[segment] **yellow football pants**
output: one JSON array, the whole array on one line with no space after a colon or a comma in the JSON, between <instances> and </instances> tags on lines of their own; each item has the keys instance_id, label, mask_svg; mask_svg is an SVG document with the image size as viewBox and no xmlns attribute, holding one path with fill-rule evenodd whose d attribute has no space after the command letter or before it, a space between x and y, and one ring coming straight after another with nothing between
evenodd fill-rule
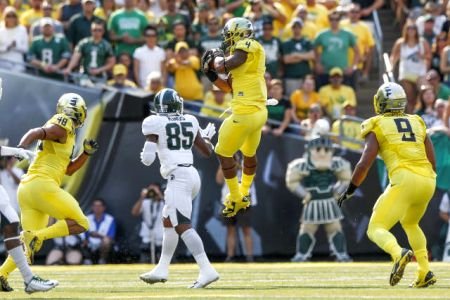
<instances>
[{"instance_id":1,"label":"yellow football pants","mask_svg":"<svg viewBox=\"0 0 450 300\"><path fill-rule=\"evenodd\" d=\"M267 120L267 109L262 109L262 110L249 114L233 114L224 120L219 130L218 142L216 146L215 152L224 157L232 157L239 149L246 157L251 157L255 155L260 142L262 129Z\"/></svg>"}]
</instances>

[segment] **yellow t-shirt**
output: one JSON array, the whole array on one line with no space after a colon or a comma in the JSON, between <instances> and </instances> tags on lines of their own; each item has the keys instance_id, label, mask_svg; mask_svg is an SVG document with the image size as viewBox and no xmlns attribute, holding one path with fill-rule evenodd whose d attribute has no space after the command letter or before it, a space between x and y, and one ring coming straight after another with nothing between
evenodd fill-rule
<instances>
[{"instance_id":1,"label":"yellow t-shirt","mask_svg":"<svg viewBox=\"0 0 450 300\"><path fill-rule=\"evenodd\" d=\"M328 16L329 11L326 7L320 4L315 4L314 6L310 6L306 5L306 1L304 1L304 4L308 13L307 20L316 24L319 30L325 29L330 27Z\"/></svg>"},{"instance_id":2,"label":"yellow t-shirt","mask_svg":"<svg viewBox=\"0 0 450 300\"><path fill-rule=\"evenodd\" d=\"M29 9L21 14L20 19L20 23L25 26L29 27L30 26L36 21L42 18L43 16L43 11L41 10L37 11L33 9Z\"/></svg>"},{"instance_id":3,"label":"yellow t-shirt","mask_svg":"<svg viewBox=\"0 0 450 300\"><path fill-rule=\"evenodd\" d=\"M205 96L204 103L204 105L201 110L201 113L206 116L210 117L219 118L220 116L223 112L224 111L229 108L232 97L231 94L228 93L224 95L224 100L222 104L218 104L215 100L215 96L213 91L208 91ZM229 113L224 113L221 118L224 119L229 116ZM216 108L221 110L216 110L211 108Z\"/></svg>"},{"instance_id":4,"label":"yellow t-shirt","mask_svg":"<svg viewBox=\"0 0 450 300\"><path fill-rule=\"evenodd\" d=\"M175 63L175 59L171 59L170 63L175 66L175 82L174 87L177 92L186 100L203 100L203 88L197 76L196 72L200 67L200 61L198 57L194 56L189 56L190 66L183 65Z\"/></svg>"},{"instance_id":5,"label":"yellow t-shirt","mask_svg":"<svg viewBox=\"0 0 450 300\"><path fill-rule=\"evenodd\" d=\"M374 46L375 42L371 32L368 26L362 21L355 23L350 23L350 20L346 19L346 20L341 21L341 27L351 32L356 36L357 44L358 48L360 52L360 56L363 57L367 53L368 49ZM348 55L349 62L352 62L354 54L352 47L349 50L349 57ZM363 66L362 62L358 66L361 70Z\"/></svg>"},{"instance_id":6,"label":"yellow t-shirt","mask_svg":"<svg viewBox=\"0 0 450 300\"><path fill-rule=\"evenodd\" d=\"M319 95L320 101L322 106L326 108L327 113L333 120L339 118L342 114L343 105L347 100L351 104L356 107L357 106L356 97L354 90L349 86L341 85L339 89L335 89L329 84L319 89Z\"/></svg>"},{"instance_id":7,"label":"yellow t-shirt","mask_svg":"<svg viewBox=\"0 0 450 300\"><path fill-rule=\"evenodd\" d=\"M355 150L361 150L363 146L364 141L361 137L361 123L349 120L342 122L342 135L345 137L354 139L362 143L358 143L344 140L341 141L341 145L347 148ZM341 120L339 119L332 124L332 133L339 135L340 132Z\"/></svg>"},{"instance_id":8,"label":"yellow t-shirt","mask_svg":"<svg viewBox=\"0 0 450 300\"><path fill-rule=\"evenodd\" d=\"M407 169L419 175L435 178L436 175L432 168L432 166L427 157L424 143L426 136L426 127L421 117L417 115L399 114L390 114L378 115L364 121L361 126L361 135L364 139L369 132L375 133L379 146L379 154L385 162L390 179L396 169Z\"/></svg>"},{"instance_id":9,"label":"yellow t-shirt","mask_svg":"<svg viewBox=\"0 0 450 300\"><path fill-rule=\"evenodd\" d=\"M294 11L294 8L291 7L288 2L294 3L297 7L302 1L303 0L279 0L280 4L283 6L286 17L290 20Z\"/></svg>"},{"instance_id":10,"label":"yellow t-shirt","mask_svg":"<svg viewBox=\"0 0 450 300\"><path fill-rule=\"evenodd\" d=\"M309 95L308 99L305 99L305 96L302 90L296 90L291 94L290 99L291 103L293 107L295 107L297 117L302 120L306 118L307 117L308 111L311 105L320 102L319 94L317 92L313 92Z\"/></svg>"},{"instance_id":11,"label":"yellow t-shirt","mask_svg":"<svg viewBox=\"0 0 450 300\"><path fill-rule=\"evenodd\" d=\"M311 41L313 41L319 31L317 25L312 22L308 21L305 21L302 30L302 36L307 38ZM291 23L288 23L284 28L281 36L281 40L284 41L288 40L288 39L292 38L293 34L292 33Z\"/></svg>"},{"instance_id":12,"label":"yellow t-shirt","mask_svg":"<svg viewBox=\"0 0 450 300\"><path fill-rule=\"evenodd\" d=\"M265 69L265 52L260 43L252 39L243 39L236 44L231 50L231 54L237 50L241 50L247 52L248 54L246 62L234 69L230 71L232 81L233 99L231 105L233 113L240 114L246 114L255 112L266 108L267 90L264 77Z\"/></svg>"},{"instance_id":13,"label":"yellow t-shirt","mask_svg":"<svg viewBox=\"0 0 450 300\"><path fill-rule=\"evenodd\" d=\"M26 181L35 177L46 177L55 180L59 186L60 185L69 164L74 153L73 154L75 143L75 128L72 120L63 114L55 114L45 125L55 124L61 127L67 131L67 141L63 144L55 141L45 140L39 142L37 155L35 160L31 165L24 180Z\"/></svg>"}]
</instances>

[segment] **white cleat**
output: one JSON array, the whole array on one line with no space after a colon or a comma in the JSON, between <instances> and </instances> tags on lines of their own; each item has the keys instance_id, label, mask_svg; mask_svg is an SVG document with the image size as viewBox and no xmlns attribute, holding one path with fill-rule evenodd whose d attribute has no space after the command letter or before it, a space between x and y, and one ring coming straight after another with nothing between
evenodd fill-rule
<instances>
[{"instance_id":1,"label":"white cleat","mask_svg":"<svg viewBox=\"0 0 450 300\"><path fill-rule=\"evenodd\" d=\"M46 280L39 277L35 275L32 278L28 283L25 283L25 292L29 294L37 292L45 292L50 290L58 286L59 282L55 280Z\"/></svg>"},{"instance_id":2,"label":"white cleat","mask_svg":"<svg viewBox=\"0 0 450 300\"><path fill-rule=\"evenodd\" d=\"M204 288L208 286L210 284L218 280L219 280L219 274L213 269L205 274L203 274L201 273L198 278L197 281L194 282L193 285L189 286L189 288Z\"/></svg>"},{"instance_id":3,"label":"white cleat","mask_svg":"<svg viewBox=\"0 0 450 300\"><path fill-rule=\"evenodd\" d=\"M163 283L167 281L168 275L169 274L159 274L154 270L151 271L146 273L141 274L139 277L141 280L149 284L153 284L155 283L162 282Z\"/></svg>"}]
</instances>

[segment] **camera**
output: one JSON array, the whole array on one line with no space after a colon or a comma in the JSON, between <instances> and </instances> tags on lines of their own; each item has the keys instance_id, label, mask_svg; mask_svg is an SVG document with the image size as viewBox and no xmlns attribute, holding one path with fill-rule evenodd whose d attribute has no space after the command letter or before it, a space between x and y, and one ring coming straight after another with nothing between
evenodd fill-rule
<instances>
[{"instance_id":1,"label":"camera","mask_svg":"<svg viewBox=\"0 0 450 300\"><path fill-rule=\"evenodd\" d=\"M158 195L156 191L154 191L156 190L152 188L148 190L147 195L146 197L150 199L155 199L157 196Z\"/></svg>"}]
</instances>

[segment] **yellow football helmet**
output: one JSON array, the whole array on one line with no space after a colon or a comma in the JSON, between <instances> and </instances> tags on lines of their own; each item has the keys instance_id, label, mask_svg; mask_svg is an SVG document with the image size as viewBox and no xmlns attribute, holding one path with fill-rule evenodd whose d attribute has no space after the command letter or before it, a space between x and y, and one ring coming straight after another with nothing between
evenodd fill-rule
<instances>
[{"instance_id":1,"label":"yellow football helmet","mask_svg":"<svg viewBox=\"0 0 450 300\"><path fill-rule=\"evenodd\" d=\"M252 23L248 19L237 17L238 18L233 18L228 21L225 25L222 31L222 35L224 40L223 42L225 46L225 50L226 50L232 47L239 41L246 38L252 38L254 32Z\"/></svg>"},{"instance_id":2,"label":"yellow football helmet","mask_svg":"<svg viewBox=\"0 0 450 300\"><path fill-rule=\"evenodd\" d=\"M79 95L75 93L66 93L61 96L58 101L56 111L59 114L63 114L72 119L76 128L82 127L86 118L87 114L87 108L84 99Z\"/></svg>"},{"instance_id":3,"label":"yellow football helmet","mask_svg":"<svg viewBox=\"0 0 450 300\"><path fill-rule=\"evenodd\" d=\"M374 108L376 114L381 114L389 112L404 112L407 102L406 94L403 88L399 84L391 82L387 82L380 86L377 92L374 96Z\"/></svg>"}]
</instances>

